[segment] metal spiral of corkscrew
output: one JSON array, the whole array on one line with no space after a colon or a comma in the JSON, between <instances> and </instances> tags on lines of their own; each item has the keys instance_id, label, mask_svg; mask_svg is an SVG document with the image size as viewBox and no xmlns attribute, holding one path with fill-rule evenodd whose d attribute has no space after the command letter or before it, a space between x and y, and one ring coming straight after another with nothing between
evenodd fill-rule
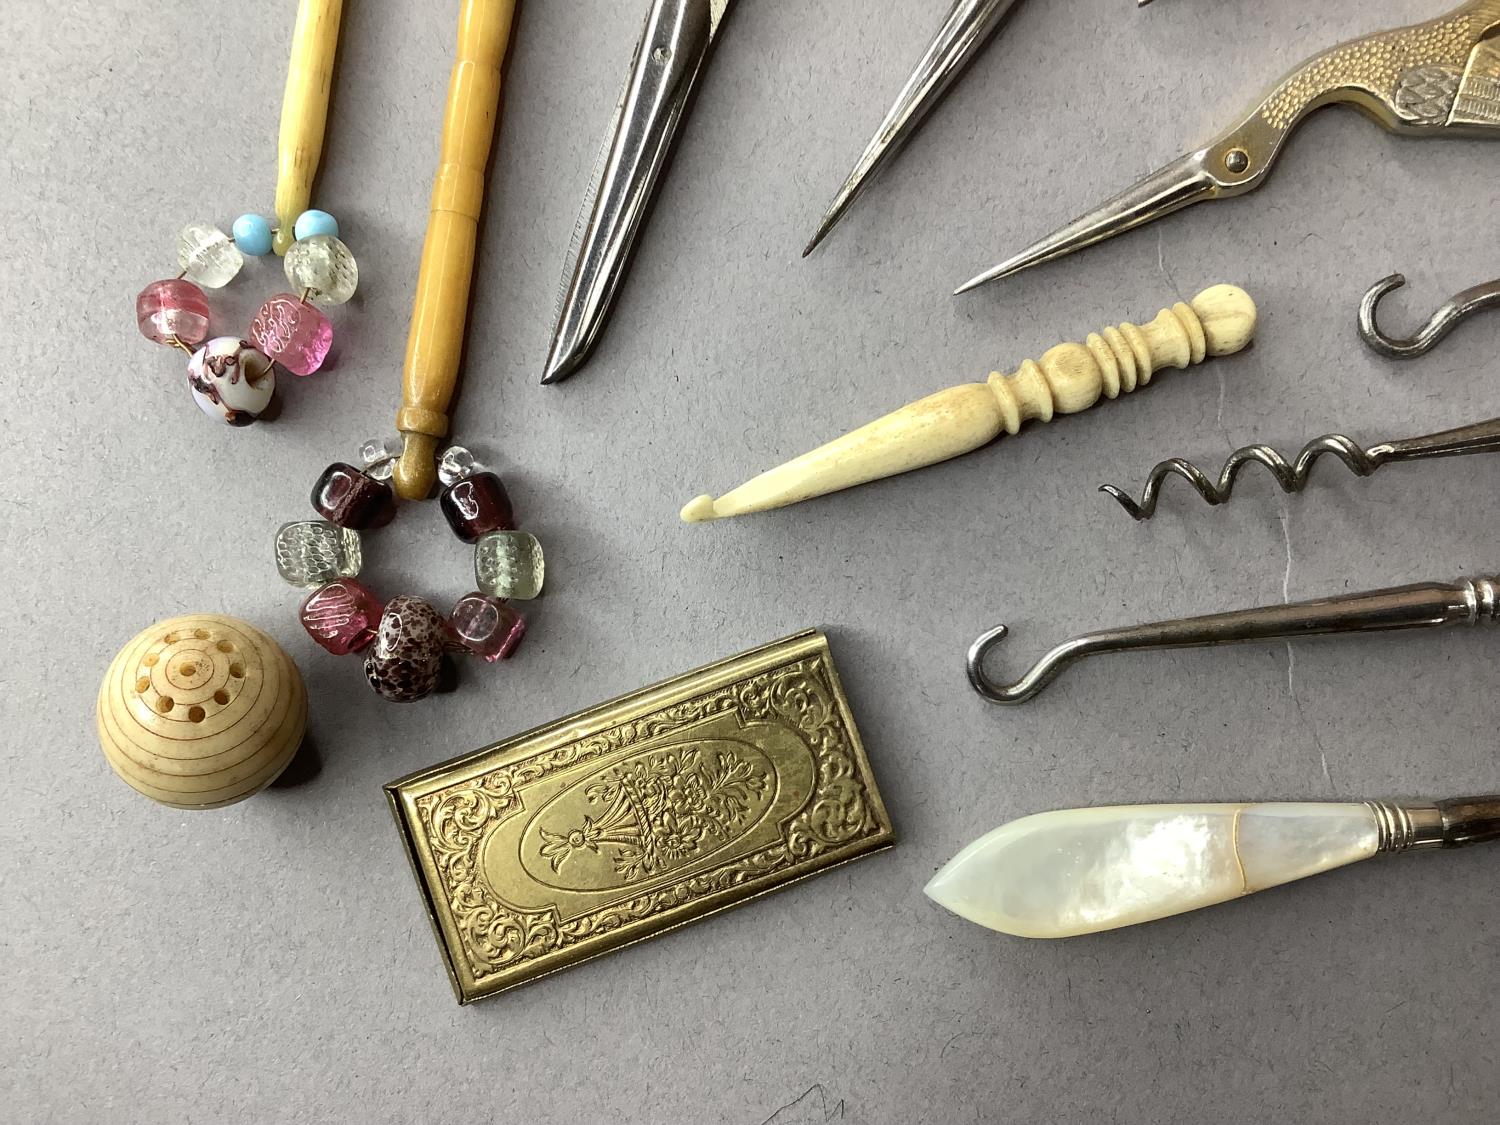
<instances>
[{"instance_id":1,"label":"metal spiral of corkscrew","mask_svg":"<svg viewBox=\"0 0 1500 1125\"><path fill-rule=\"evenodd\" d=\"M1256 444L1236 450L1227 460L1216 482L1189 461L1177 457L1157 464L1151 473L1138 502L1116 485L1102 485L1099 490L1113 497L1137 521L1149 520L1155 514L1163 485L1174 474L1188 481L1209 505L1218 506L1229 501L1240 473L1251 464L1264 465L1286 493L1300 492L1307 486L1313 465L1324 455L1336 458L1358 477L1367 477L1390 463L1500 451L1500 418L1465 427L1363 448L1343 434L1326 434L1306 444L1292 463L1268 445Z\"/></svg>"}]
</instances>

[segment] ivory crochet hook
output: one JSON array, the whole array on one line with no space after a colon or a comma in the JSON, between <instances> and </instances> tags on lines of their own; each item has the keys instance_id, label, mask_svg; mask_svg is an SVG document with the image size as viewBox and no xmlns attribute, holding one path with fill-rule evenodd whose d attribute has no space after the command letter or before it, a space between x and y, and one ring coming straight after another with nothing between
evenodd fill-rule
<instances>
[{"instance_id":1,"label":"ivory crochet hook","mask_svg":"<svg viewBox=\"0 0 1500 1125\"><path fill-rule=\"evenodd\" d=\"M308 209L323 147L343 0L301 0L294 26L291 55L284 93L278 143L278 176L275 197L276 227L272 245L276 253L283 256L294 240L295 219Z\"/></svg>"},{"instance_id":2,"label":"ivory crochet hook","mask_svg":"<svg viewBox=\"0 0 1500 1125\"><path fill-rule=\"evenodd\" d=\"M1183 368L1242 350L1252 339L1257 317L1255 303L1242 288L1220 284L1203 291L1189 303L1177 303L1145 325L1123 324L1090 335L1085 343L1066 343L1047 351L1039 361L1028 360L1013 374L992 373L986 382L963 384L924 398L757 477L718 498L702 495L684 506L680 517L687 522L702 522L769 510L947 460L986 445L1003 433L1015 435L1027 420L1050 422L1055 415L1075 413L1148 384L1156 371L1166 367Z\"/></svg>"},{"instance_id":3,"label":"ivory crochet hook","mask_svg":"<svg viewBox=\"0 0 1500 1125\"><path fill-rule=\"evenodd\" d=\"M1156 920L1224 902L1373 857L1418 848L1451 848L1500 839L1500 794L1416 804L1382 802L1142 805L1064 810L1028 816L998 828L968 846L935 875L924 892L943 907L979 925L1018 937L1057 938L1089 934Z\"/></svg>"},{"instance_id":4,"label":"ivory crochet hook","mask_svg":"<svg viewBox=\"0 0 1500 1125\"><path fill-rule=\"evenodd\" d=\"M449 430L448 410L457 386L488 161L497 119L504 60L514 16L515 0L464 0L460 15L457 55L448 91L440 154L415 296L403 377L403 403L396 420L405 444L392 474L396 490L406 500L426 498L436 481L436 446Z\"/></svg>"}]
</instances>

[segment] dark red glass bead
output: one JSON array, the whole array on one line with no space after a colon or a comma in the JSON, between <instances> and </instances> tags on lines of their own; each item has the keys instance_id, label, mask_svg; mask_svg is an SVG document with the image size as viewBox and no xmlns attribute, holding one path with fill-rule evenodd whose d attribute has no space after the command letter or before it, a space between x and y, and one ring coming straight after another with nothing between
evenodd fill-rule
<instances>
[{"instance_id":1,"label":"dark red glass bead","mask_svg":"<svg viewBox=\"0 0 1500 1125\"><path fill-rule=\"evenodd\" d=\"M457 482L445 489L440 498L440 506L452 530L463 542L474 543L483 535L492 531L515 530L513 509L505 487L499 477L489 472L481 472Z\"/></svg>"},{"instance_id":2,"label":"dark red glass bead","mask_svg":"<svg viewBox=\"0 0 1500 1125\"><path fill-rule=\"evenodd\" d=\"M395 513L395 498L390 486L345 463L333 463L323 472L312 490L311 501L314 508L327 520L342 527L354 530L377 528L389 523Z\"/></svg>"}]
</instances>

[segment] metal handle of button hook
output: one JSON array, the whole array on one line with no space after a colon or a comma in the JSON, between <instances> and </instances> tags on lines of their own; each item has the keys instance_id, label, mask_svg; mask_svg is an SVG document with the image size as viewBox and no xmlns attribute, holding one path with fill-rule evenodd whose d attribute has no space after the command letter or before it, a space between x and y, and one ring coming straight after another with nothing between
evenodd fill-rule
<instances>
[{"instance_id":1,"label":"metal handle of button hook","mask_svg":"<svg viewBox=\"0 0 1500 1125\"><path fill-rule=\"evenodd\" d=\"M1017 681L1005 684L989 678L984 667L988 654L1009 635L1008 627L1002 624L980 636L967 652L967 673L974 690L991 703L1012 705L1030 701L1074 662L1089 656L1126 651L1214 646L1232 643L1345 633L1430 628L1500 620L1500 577L1444 583L1417 584L1305 602L1248 609L1089 633L1057 645Z\"/></svg>"}]
</instances>

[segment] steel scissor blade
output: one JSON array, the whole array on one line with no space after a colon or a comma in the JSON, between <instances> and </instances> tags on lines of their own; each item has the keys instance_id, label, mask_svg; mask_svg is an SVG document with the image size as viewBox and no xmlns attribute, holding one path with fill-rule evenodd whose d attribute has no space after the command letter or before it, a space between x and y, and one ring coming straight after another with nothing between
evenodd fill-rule
<instances>
[{"instance_id":1,"label":"steel scissor blade","mask_svg":"<svg viewBox=\"0 0 1500 1125\"><path fill-rule=\"evenodd\" d=\"M826 212L814 236L802 253L806 258L829 233L881 168L899 152L953 83L986 44L1017 0L956 0L946 20Z\"/></svg>"},{"instance_id":2,"label":"steel scissor blade","mask_svg":"<svg viewBox=\"0 0 1500 1125\"><path fill-rule=\"evenodd\" d=\"M564 264L562 297L542 383L553 384L573 374L586 360L598 338L628 266L644 218L673 145L681 119L732 0L653 0L614 118L614 129L606 157L598 163L587 197L594 201Z\"/></svg>"},{"instance_id":3,"label":"steel scissor blade","mask_svg":"<svg viewBox=\"0 0 1500 1125\"><path fill-rule=\"evenodd\" d=\"M954 291L956 295L1103 241L1198 202L1218 197L1224 190L1223 185L1207 171L1203 153L1197 152L1184 156L1145 178L1125 192L1010 258L967 282Z\"/></svg>"}]
</instances>

